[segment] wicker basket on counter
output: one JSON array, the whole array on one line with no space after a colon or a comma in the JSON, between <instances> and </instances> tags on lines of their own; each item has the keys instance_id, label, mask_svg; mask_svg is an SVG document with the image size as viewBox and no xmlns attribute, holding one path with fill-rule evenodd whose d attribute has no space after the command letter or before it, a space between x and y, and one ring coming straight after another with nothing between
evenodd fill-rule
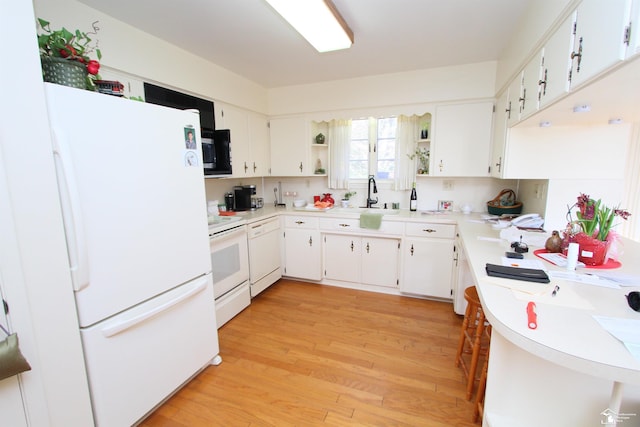
<instances>
[{"instance_id":1,"label":"wicker basket on counter","mask_svg":"<svg viewBox=\"0 0 640 427\"><path fill-rule=\"evenodd\" d=\"M521 202L516 201L516 196L514 191L510 189L504 189L492 200L487 202L487 207L489 214L495 215L512 214L520 214L522 210L523 206Z\"/></svg>"}]
</instances>

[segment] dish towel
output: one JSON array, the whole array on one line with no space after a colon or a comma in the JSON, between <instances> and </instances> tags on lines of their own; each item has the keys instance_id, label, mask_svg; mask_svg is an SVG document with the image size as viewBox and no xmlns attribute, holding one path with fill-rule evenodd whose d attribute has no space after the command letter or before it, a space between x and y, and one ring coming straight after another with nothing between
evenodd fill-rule
<instances>
[{"instance_id":1,"label":"dish towel","mask_svg":"<svg viewBox=\"0 0 640 427\"><path fill-rule=\"evenodd\" d=\"M382 221L383 214L371 213L360 213L360 228L373 229L379 229Z\"/></svg>"}]
</instances>

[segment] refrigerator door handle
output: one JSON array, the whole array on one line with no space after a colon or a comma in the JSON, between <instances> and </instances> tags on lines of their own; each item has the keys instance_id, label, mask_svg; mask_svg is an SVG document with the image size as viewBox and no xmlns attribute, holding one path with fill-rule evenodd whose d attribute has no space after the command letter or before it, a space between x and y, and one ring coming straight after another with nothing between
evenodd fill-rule
<instances>
[{"instance_id":1,"label":"refrigerator door handle","mask_svg":"<svg viewBox=\"0 0 640 427\"><path fill-rule=\"evenodd\" d=\"M71 159L65 158L64 150L59 149L59 130L54 128L52 132L52 139L54 159L57 172L58 185L60 189L60 198L66 237L71 276L74 290L78 292L89 285L89 269L87 249L78 191L76 186L74 170Z\"/></svg>"},{"instance_id":2,"label":"refrigerator door handle","mask_svg":"<svg viewBox=\"0 0 640 427\"><path fill-rule=\"evenodd\" d=\"M204 276L199 280L195 281L189 285L190 289L185 290L184 292L174 298L148 310L148 311L123 319L102 329L102 334L108 338L114 336L131 328L146 320L163 312L191 297L205 290L208 284L208 276Z\"/></svg>"}]
</instances>

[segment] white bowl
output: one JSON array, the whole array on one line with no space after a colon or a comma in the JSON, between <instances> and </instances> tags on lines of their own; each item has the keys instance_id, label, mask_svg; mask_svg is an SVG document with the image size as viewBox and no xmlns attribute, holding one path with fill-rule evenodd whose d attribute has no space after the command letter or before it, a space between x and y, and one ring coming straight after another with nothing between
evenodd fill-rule
<instances>
[{"instance_id":1,"label":"white bowl","mask_svg":"<svg viewBox=\"0 0 640 427\"><path fill-rule=\"evenodd\" d=\"M303 207L307 204L306 200L302 199L299 199L294 201L294 206L297 207Z\"/></svg>"}]
</instances>

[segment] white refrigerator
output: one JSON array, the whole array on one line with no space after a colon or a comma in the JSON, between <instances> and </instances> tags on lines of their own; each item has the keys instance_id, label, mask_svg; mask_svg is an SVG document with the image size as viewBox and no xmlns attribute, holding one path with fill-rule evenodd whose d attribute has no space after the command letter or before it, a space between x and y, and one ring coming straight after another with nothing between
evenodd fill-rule
<instances>
[{"instance_id":1,"label":"white refrigerator","mask_svg":"<svg viewBox=\"0 0 640 427\"><path fill-rule=\"evenodd\" d=\"M198 114L58 85L45 83L46 93L72 279L95 421L98 426L127 426L136 422L210 362L220 363L209 248L207 216ZM196 147L189 140L189 131L195 135Z\"/></svg>"}]
</instances>

